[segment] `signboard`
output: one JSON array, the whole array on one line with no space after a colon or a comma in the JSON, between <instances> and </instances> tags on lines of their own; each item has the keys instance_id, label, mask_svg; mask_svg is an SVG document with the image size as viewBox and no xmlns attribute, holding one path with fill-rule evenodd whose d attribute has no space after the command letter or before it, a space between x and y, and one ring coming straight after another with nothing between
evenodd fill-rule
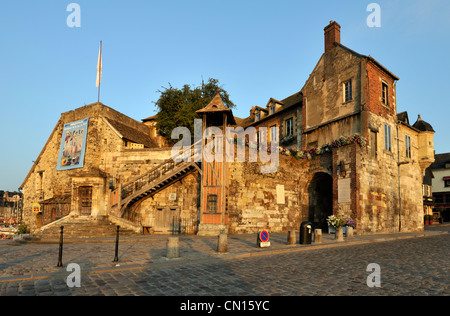
<instances>
[{"instance_id":1,"label":"signboard","mask_svg":"<svg viewBox=\"0 0 450 316\"><path fill-rule=\"evenodd\" d=\"M34 213L40 213L41 211L41 207L39 203L36 202L32 204L32 209Z\"/></svg>"},{"instance_id":2,"label":"signboard","mask_svg":"<svg viewBox=\"0 0 450 316\"><path fill-rule=\"evenodd\" d=\"M338 203L346 203L351 202L350 195L350 178L345 178L347 179L339 179L338 182Z\"/></svg>"},{"instance_id":3,"label":"signboard","mask_svg":"<svg viewBox=\"0 0 450 316\"><path fill-rule=\"evenodd\" d=\"M18 195L14 195L13 197L9 197L7 198L8 202L15 202L20 201L20 196Z\"/></svg>"},{"instance_id":4,"label":"signboard","mask_svg":"<svg viewBox=\"0 0 450 316\"><path fill-rule=\"evenodd\" d=\"M64 125L61 142L60 150L57 165L57 170L61 171L75 169L84 167L84 162L86 146L88 124L89 118L80 121L69 123Z\"/></svg>"},{"instance_id":5,"label":"signboard","mask_svg":"<svg viewBox=\"0 0 450 316\"><path fill-rule=\"evenodd\" d=\"M258 239L257 243L260 248L267 247L271 246L270 245L269 238L269 233L266 231L260 231L262 232L258 233Z\"/></svg>"},{"instance_id":6,"label":"signboard","mask_svg":"<svg viewBox=\"0 0 450 316\"><path fill-rule=\"evenodd\" d=\"M277 204L285 204L285 194L284 185L277 185L276 188L277 200Z\"/></svg>"}]
</instances>

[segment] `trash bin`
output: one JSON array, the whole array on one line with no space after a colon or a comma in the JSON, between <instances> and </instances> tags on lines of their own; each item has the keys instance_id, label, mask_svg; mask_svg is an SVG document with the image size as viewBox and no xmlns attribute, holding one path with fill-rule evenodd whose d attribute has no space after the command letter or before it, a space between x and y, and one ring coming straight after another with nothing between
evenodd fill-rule
<instances>
[{"instance_id":1,"label":"trash bin","mask_svg":"<svg viewBox=\"0 0 450 316\"><path fill-rule=\"evenodd\" d=\"M300 244L311 244L312 242L312 223L307 221L302 223L301 222L300 231Z\"/></svg>"}]
</instances>

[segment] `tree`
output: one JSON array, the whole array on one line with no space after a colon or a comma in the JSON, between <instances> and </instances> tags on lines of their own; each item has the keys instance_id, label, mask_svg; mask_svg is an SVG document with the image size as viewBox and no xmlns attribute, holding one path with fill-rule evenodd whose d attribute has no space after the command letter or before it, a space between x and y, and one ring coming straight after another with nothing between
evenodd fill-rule
<instances>
[{"instance_id":1,"label":"tree","mask_svg":"<svg viewBox=\"0 0 450 316\"><path fill-rule=\"evenodd\" d=\"M207 82L197 87L192 87L188 84L184 85L182 89L174 88L169 84L169 88L163 87L164 91L158 90L161 94L159 98L155 103L158 108L157 121L156 126L161 136L164 136L170 143L175 142L171 138L172 130L177 127L186 127L190 130L192 135L194 130L194 119L200 118L196 112L208 105L217 93L217 89L220 89L220 94L225 105L230 108L234 108L235 104L229 99L229 94L220 86L217 79L210 78Z\"/></svg>"}]
</instances>

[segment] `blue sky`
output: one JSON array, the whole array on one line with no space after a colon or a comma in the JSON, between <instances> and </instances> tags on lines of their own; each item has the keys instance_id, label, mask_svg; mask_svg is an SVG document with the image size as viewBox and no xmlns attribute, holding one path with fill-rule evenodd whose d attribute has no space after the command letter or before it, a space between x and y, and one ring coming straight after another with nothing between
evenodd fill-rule
<instances>
[{"instance_id":1,"label":"blue sky","mask_svg":"<svg viewBox=\"0 0 450 316\"><path fill-rule=\"evenodd\" d=\"M450 64L450 1L446 0L324 1L206 0L132 0L128 1L76 0L52 0L26 1L2 1L0 8L0 109L2 144L0 152L0 190L17 190L37 157L62 113L97 101L96 70L99 42L103 40L103 72L101 94L101 102L137 120L156 114L154 103L159 97L158 90L169 85L180 87L185 84L199 85L202 79L215 78L219 80L237 106L234 115L246 118L252 105L265 106L270 97L282 99L300 90L323 52L323 28L333 19L341 24L341 43L362 54L371 55L400 78L397 87L398 112L407 110L413 124L419 114L435 128L435 153L450 152L450 143L447 139L450 132L448 99ZM381 28L371 28L366 25L368 3L378 3L381 8ZM80 5L81 28L68 28L66 21L70 13L65 10L72 1Z\"/></svg>"}]
</instances>

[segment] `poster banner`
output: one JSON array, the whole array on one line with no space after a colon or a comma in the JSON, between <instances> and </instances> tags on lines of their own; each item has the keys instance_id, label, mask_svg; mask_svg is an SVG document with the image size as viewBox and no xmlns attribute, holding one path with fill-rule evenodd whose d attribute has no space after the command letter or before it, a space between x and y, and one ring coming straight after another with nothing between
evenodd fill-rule
<instances>
[{"instance_id":1,"label":"poster banner","mask_svg":"<svg viewBox=\"0 0 450 316\"><path fill-rule=\"evenodd\" d=\"M60 149L57 166L57 170L61 171L75 169L79 168L83 168L84 164L88 125L89 117L80 121L69 123L64 125Z\"/></svg>"}]
</instances>

